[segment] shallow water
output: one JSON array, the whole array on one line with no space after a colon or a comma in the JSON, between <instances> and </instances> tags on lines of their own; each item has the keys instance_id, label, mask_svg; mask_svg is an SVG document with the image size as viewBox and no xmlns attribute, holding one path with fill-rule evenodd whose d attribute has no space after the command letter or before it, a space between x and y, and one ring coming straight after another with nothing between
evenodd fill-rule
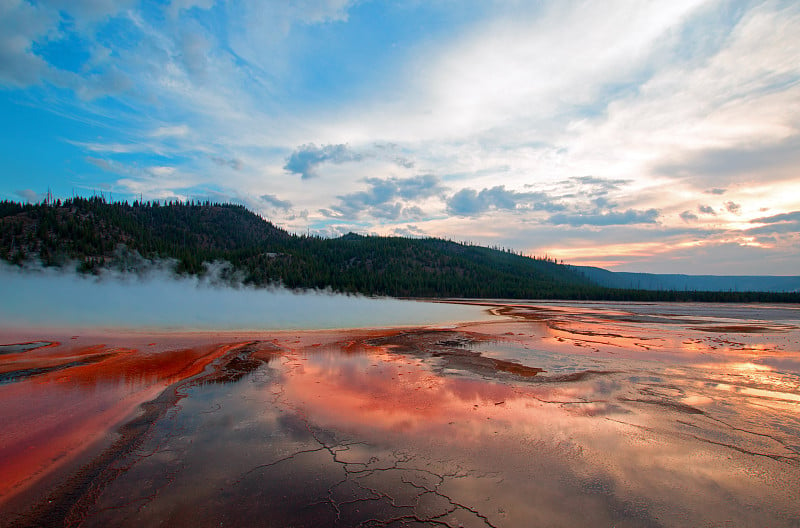
<instances>
[{"instance_id":1,"label":"shallow water","mask_svg":"<svg viewBox=\"0 0 800 528\"><path fill-rule=\"evenodd\" d=\"M35 345L12 348L0 356L3 372L26 371L0 387L0 420L21 426L0 432L0 482L18 482L0 493L0 524L217 526L222 525L299 526L799 526L800 514L800 322L793 307L693 305L507 303L494 305L495 319L439 328L264 333L113 335L68 337L28 336ZM52 431L97 439L81 451ZM31 416L49 416L50 429ZM53 459L63 461L57 470L47 471Z\"/></svg>"}]
</instances>

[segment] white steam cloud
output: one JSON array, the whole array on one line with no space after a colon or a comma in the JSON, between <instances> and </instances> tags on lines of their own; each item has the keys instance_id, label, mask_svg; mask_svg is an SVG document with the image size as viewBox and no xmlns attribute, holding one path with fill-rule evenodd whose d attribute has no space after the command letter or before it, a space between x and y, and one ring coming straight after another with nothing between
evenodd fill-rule
<instances>
[{"instance_id":1,"label":"white steam cloud","mask_svg":"<svg viewBox=\"0 0 800 528\"><path fill-rule=\"evenodd\" d=\"M317 329L403 326L446 324L451 322L484 320L489 317L480 307L345 295L322 292L296 292L283 288L258 288L225 284L215 272L203 277L177 277L167 269L155 267L143 274L104 272L98 276L88 276L57 269L22 269L2 263L0 267L0 289L3 293L3 301L0 305L0 328L11 329L33 328L78 329L112 328L142 330L256 330Z\"/></svg>"}]
</instances>

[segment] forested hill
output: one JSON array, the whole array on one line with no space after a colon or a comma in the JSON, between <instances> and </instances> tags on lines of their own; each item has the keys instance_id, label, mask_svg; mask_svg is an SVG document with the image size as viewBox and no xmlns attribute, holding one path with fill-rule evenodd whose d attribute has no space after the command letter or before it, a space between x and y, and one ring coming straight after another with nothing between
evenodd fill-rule
<instances>
[{"instance_id":1,"label":"forested hill","mask_svg":"<svg viewBox=\"0 0 800 528\"><path fill-rule=\"evenodd\" d=\"M648 290L692 290L715 291L759 291L782 292L800 292L800 275L788 276L766 276L748 275L728 276L706 275L664 274L621 272L612 272L601 268L578 266L574 268L596 284L612 288L628 288Z\"/></svg>"},{"instance_id":2,"label":"forested hill","mask_svg":"<svg viewBox=\"0 0 800 528\"><path fill-rule=\"evenodd\" d=\"M738 298L717 294L713 298L700 292L642 292L605 288L596 285L574 268L544 259L529 258L515 253L432 238L412 238L347 235L334 239L292 235L239 205L208 203L108 203L101 198L74 198L63 202L28 204L0 201L0 258L15 264L38 261L47 266L76 265L81 272L93 272L105 267L135 271L149 261L175 259L178 273L202 275L207 269L204 263L229 262L228 278L259 286L282 284L291 288L329 288L335 291L396 296L485 298L628 299L647 300L800 300L773 294L738 293Z\"/></svg>"},{"instance_id":3,"label":"forested hill","mask_svg":"<svg viewBox=\"0 0 800 528\"><path fill-rule=\"evenodd\" d=\"M78 265L80 271L90 272L102 267L131 269L137 266L136 253L147 260L175 259L178 273L203 274L207 268L202 264L217 261L228 261L242 281L257 285L282 284L291 288L330 288L336 291L399 296L491 297L529 298L582 297L596 295L598 288L566 266L543 260L536 260L507 252L431 238L425 239L348 235L334 239L289 234L240 205L206 203L108 203L100 198L77 198L51 204L21 204L13 202L0 202L0 257L17 265L36 258L47 266Z\"/></svg>"}]
</instances>

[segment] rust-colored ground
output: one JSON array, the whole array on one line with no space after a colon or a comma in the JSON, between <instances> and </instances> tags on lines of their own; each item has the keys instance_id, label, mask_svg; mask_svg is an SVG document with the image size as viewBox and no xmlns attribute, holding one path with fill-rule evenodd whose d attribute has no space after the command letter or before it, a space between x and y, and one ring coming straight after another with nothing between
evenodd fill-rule
<instances>
[{"instance_id":1,"label":"rust-colored ground","mask_svg":"<svg viewBox=\"0 0 800 528\"><path fill-rule=\"evenodd\" d=\"M146 344L104 337L104 343L84 344L85 339L62 338L48 345L18 353L0 355L0 374L5 382L0 387L0 423L6 424L0 432L0 506L63 467L78 465L111 441L110 432L137 413L141 404L154 398L168 386L196 375L232 348L232 344L193 344L185 348L179 335L175 343L160 350Z\"/></svg>"}]
</instances>

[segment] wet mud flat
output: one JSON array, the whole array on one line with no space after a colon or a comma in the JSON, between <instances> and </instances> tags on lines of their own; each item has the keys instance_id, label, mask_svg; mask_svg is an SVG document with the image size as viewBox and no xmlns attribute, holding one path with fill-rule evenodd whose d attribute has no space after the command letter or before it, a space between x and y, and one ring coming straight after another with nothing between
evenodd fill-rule
<instances>
[{"instance_id":1,"label":"wet mud flat","mask_svg":"<svg viewBox=\"0 0 800 528\"><path fill-rule=\"evenodd\" d=\"M761 306L698 310L695 306L525 303L493 303L496 320L436 327L259 333L51 336L0 335L0 416L6 426L0 432L0 526L579 526L800 526L800 320L791 309Z\"/></svg>"}]
</instances>

